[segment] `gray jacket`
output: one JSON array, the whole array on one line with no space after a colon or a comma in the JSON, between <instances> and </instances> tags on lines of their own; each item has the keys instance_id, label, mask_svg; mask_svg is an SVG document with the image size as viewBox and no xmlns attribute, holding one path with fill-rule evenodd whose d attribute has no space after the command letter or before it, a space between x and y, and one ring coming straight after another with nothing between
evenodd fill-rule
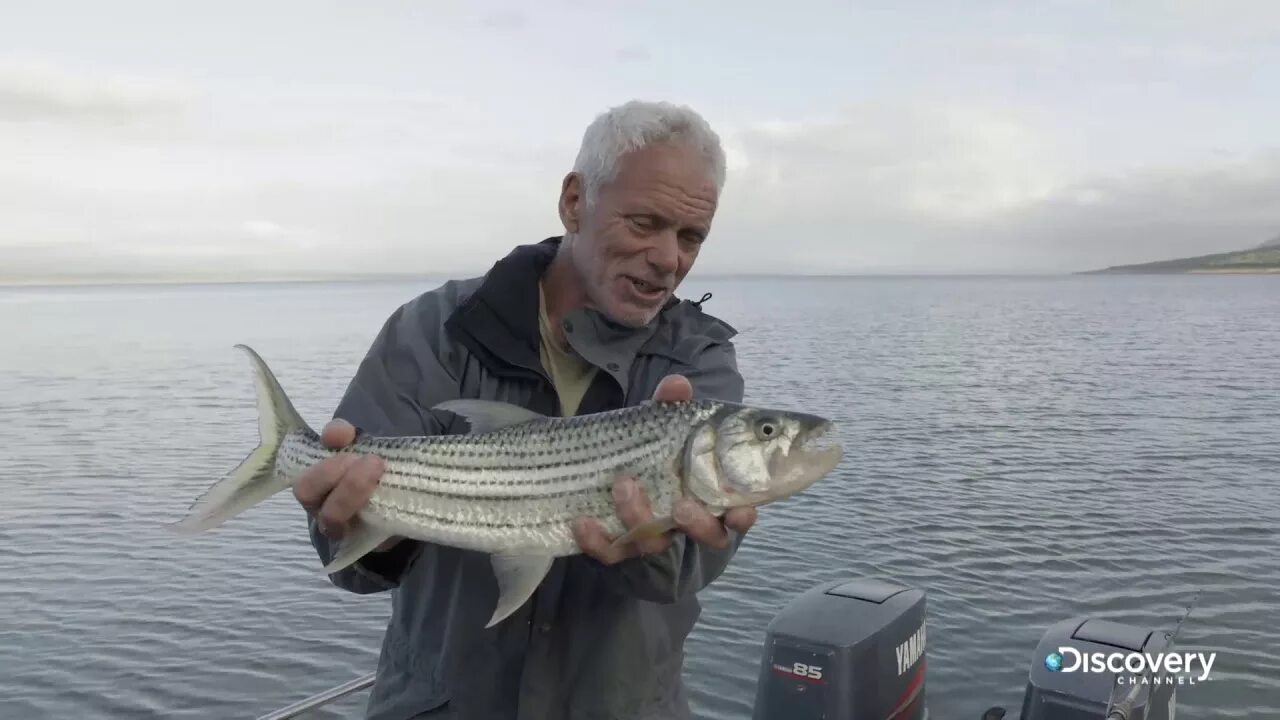
<instances>
[{"instance_id":1,"label":"gray jacket","mask_svg":"<svg viewBox=\"0 0 1280 720\"><path fill-rule=\"evenodd\" d=\"M722 572L741 539L736 537L727 552L703 547L678 534L669 552L606 566L584 555L558 559L531 601L493 629L484 629L497 595L488 555L409 540L387 552L372 554L330 577L337 586L355 593L392 592L393 607L367 712L369 720L404 720L413 717L521 720L668 720L690 717L682 679L683 643L701 612L696 594ZM408 302L391 315L375 339L335 413L371 435L410 435L466 432L465 422L448 412L430 410L437 403L457 397L506 400L546 414L559 414L558 398L539 361L537 281L556 251L558 237L515 249L482 277L447 283ZM592 311L577 311L563 321L570 344L600 370L578 409L583 414L634 404L651 397L662 377L676 372L690 379L696 396L742 401L743 381L737 370L731 327L702 311L699 303L671 300L653 324L638 330L621 327ZM336 549L311 523L310 536L321 560L328 562Z\"/></svg>"}]
</instances>

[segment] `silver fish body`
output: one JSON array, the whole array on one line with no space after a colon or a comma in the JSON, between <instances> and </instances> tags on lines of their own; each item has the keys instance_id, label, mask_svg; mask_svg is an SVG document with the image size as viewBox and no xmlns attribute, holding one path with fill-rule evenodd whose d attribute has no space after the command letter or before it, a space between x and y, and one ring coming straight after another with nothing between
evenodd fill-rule
<instances>
[{"instance_id":1,"label":"silver fish body","mask_svg":"<svg viewBox=\"0 0 1280 720\"><path fill-rule=\"evenodd\" d=\"M422 437L361 437L349 447L330 451L298 414L264 361L250 348L240 345L254 362L261 443L236 469L198 498L176 529L188 532L204 532L291 485L311 466L336 453L374 454L386 462L379 484L344 538L339 553L323 570L332 574L396 536L489 553L501 593L490 626L514 612L537 587L555 557L580 552L571 528L578 517L595 517L618 542L674 530L673 505L682 497L692 497L717 516L732 507L763 505L799 492L830 472L843 456L839 444L820 445L832 423L813 415L703 399L687 402L651 402L607 412L566 418L549 417L503 402L462 399L436 406L462 416L470 426L469 434ZM611 486L621 476L635 477L648 498L655 521L628 531L616 516Z\"/></svg>"},{"instance_id":2,"label":"silver fish body","mask_svg":"<svg viewBox=\"0 0 1280 720\"><path fill-rule=\"evenodd\" d=\"M725 405L708 400L688 403L648 404L594 415L568 418L540 418L480 434L362 439L341 452L378 455L386 462L379 485L360 514L361 520L396 535L490 553L536 551L562 557L579 551L570 526L576 517L589 516L601 521L612 536L625 531L617 517L611 492L612 482L622 475L634 476L648 496L655 516L667 516L682 493L682 462L685 443L694 427L721 412ZM314 433L295 432L286 436L275 469L290 480L333 452L323 447Z\"/></svg>"}]
</instances>

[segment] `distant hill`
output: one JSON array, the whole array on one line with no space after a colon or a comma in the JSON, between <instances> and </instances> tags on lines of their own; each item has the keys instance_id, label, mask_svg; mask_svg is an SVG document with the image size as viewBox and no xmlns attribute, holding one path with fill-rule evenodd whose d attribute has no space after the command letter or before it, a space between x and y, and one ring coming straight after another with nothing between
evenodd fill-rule
<instances>
[{"instance_id":1,"label":"distant hill","mask_svg":"<svg viewBox=\"0 0 1280 720\"><path fill-rule=\"evenodd\" d=\"M1251 249L1138 264L1114 266L1098 270L1087 271L1080 274L1169 274L1192 273L1280 273L1280 236Z\"/></svg>"}]
</instances>

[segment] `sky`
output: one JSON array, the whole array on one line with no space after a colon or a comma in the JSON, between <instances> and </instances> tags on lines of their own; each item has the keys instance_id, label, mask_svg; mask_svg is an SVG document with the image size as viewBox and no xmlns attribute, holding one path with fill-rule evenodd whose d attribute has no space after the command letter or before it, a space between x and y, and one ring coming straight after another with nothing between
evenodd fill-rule
<instances>
[{"instance_id":1,"label":"sky","mask_svg":"<svg viewBox=\"0 0 1280 720\"><path fill-rule=\"evenodd\" d=\"M687 104L709 119L727 150L729 179L695 273L1058 273L1252 247L1280 233L1280 3L1272 2L842 2L476 2L39 2L6 9L0 28L0 279L32 280L93 273L238 278L396 272L469 275L482 272L514 246L561 233L556 200L587 123L606 108L638 97Z\"/></svg>"}]
</instances>

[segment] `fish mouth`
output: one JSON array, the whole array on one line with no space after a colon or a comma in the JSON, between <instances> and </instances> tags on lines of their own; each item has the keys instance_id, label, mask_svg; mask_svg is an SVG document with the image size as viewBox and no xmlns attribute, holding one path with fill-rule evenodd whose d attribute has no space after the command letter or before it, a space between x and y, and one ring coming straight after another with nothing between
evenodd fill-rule
<instances>
[{"instance_id":1,"label":"fish mouth","mask_svg":"<svg viewBox=\"0 0 1280 720\"><path fill-rule=\"evenodd\" d=\"M831 432L834 423L824 419L814 417L794 439L788 452L784 455L780 453L774 456L771 463L775 491L782 497L798 492L808 487L832 471L843 458L843 446Z\"/></svg>"}]
</instances>

